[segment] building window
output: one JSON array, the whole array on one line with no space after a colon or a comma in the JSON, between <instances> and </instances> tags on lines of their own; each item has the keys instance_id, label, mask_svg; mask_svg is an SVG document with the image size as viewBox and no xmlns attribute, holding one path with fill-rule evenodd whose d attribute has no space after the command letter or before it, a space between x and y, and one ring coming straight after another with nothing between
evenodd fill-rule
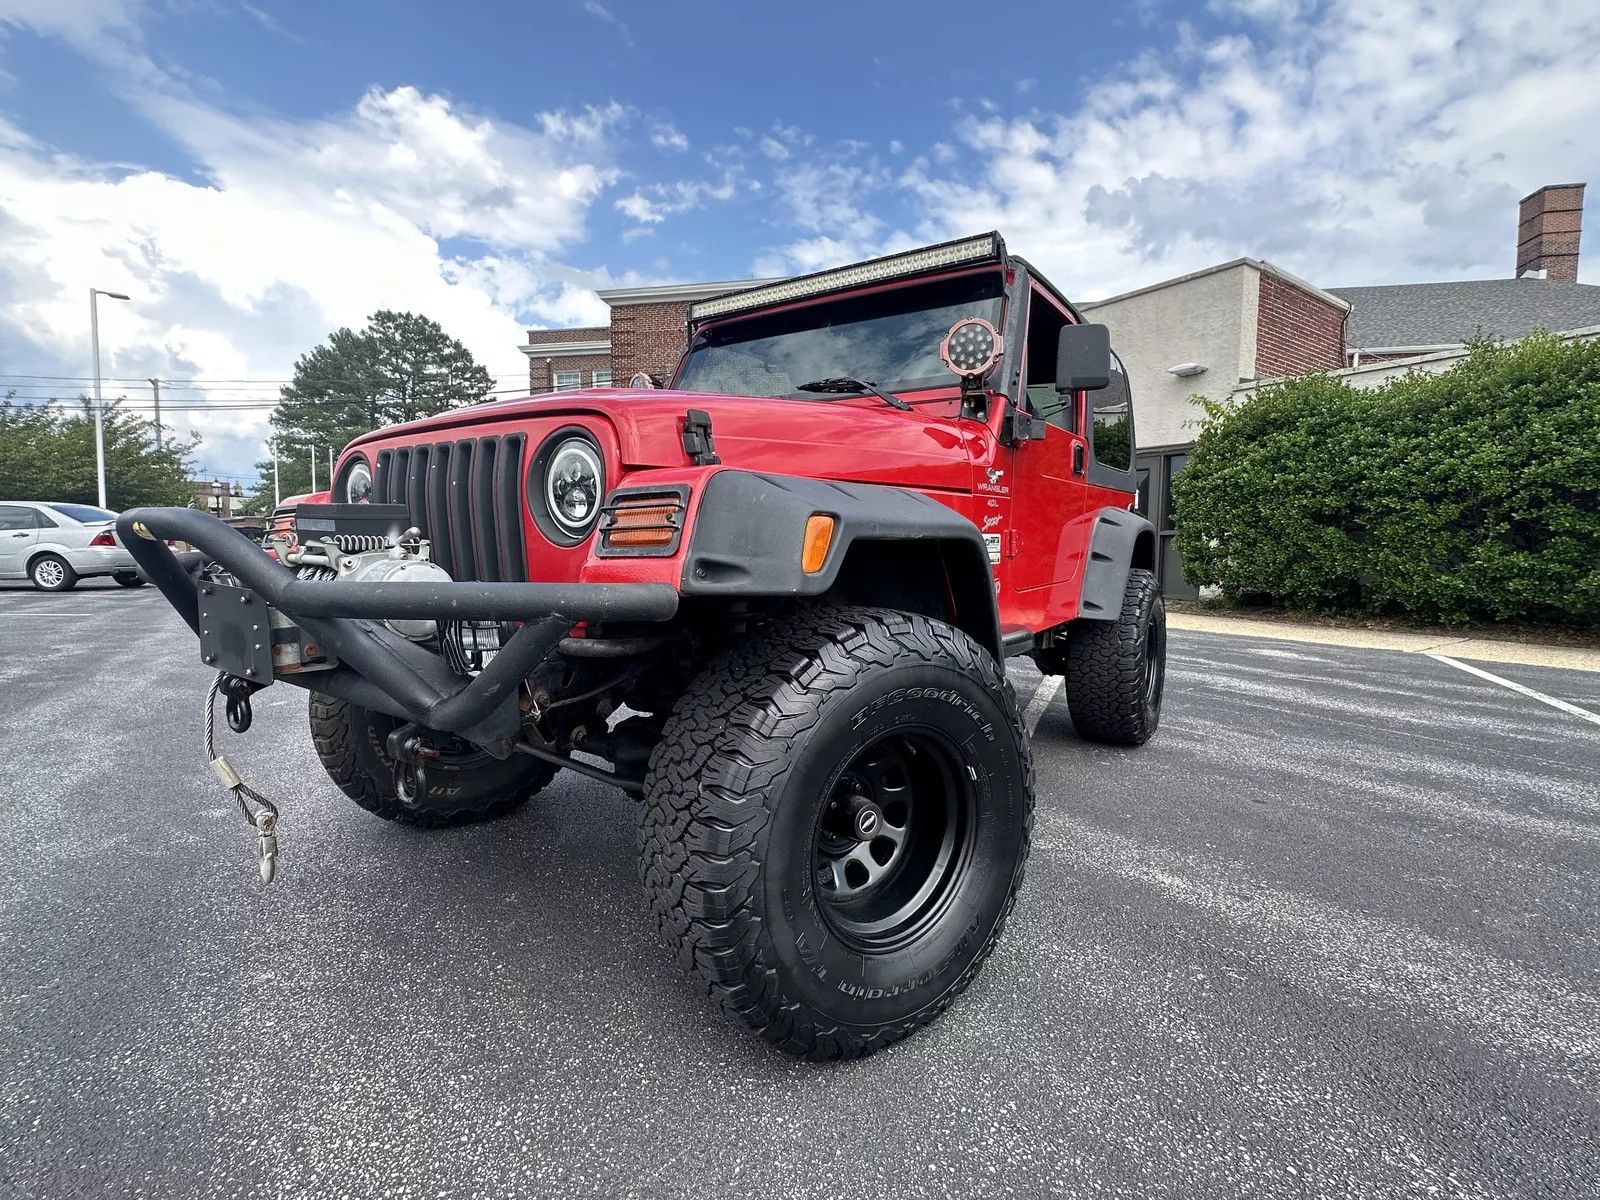
<instances>
[{"instance_id":1,"label":"building window","mask_svg":"<svg viewBox=\"0 0 1600 1200\"><path fill-rule=\"evenodd\" d=\"M592 372L592 385L596 387L608 387L612 386L612 372L608 369L596 370Z\"/></svg>"},{"instance_id":2,"label":"building window","mask_svg":"<svg viewBox=\"0 0 1600 1200\"><path fill-rule=\"evenodd\" d=\"M553 373L553 391L557 392L577 389L582 386L581 371L558 371Z\"/></svg>"}]
</instances>

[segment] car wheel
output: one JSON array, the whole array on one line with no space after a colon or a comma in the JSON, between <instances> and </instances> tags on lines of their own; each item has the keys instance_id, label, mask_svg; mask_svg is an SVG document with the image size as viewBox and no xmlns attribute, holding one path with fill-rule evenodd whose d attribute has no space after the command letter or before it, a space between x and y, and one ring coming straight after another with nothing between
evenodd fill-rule
<instances>
[{"instance_id":1,"label":"car wheel","mask_svg":"<svg viewBox=\"0 0 1600 1200\"><path fill-rule=\"evenodd\" d=\"M724 1010L788 1053L816 1060L854 1058L893 1043L941 1014L970 983L999 937L1021 882L1030 841L1033 800L1032 761L1014 693L992 657L962 632L926 617L876 609L834 607L771 623L698 677L678 703L650 760L640 828L641 874L655 923L683 966L694 969Z\"/></svg>"},{"instance_id":2,"label":"car wheel","mask_svg":"<svg viewBox=\"0 0 1600 1200\"><path fill-rule=\"evenodd\" d=\"M408 804L396 793L394 761L387 753L386 740L400 720L315 692L310 698L310 724L316 753L331 779L362 808L385 820L427 828L450 827L492 819L520 807L551 782L558 769L553 764L520 757L501 760L443 733L434 737L442 753L427 763L428 793L420 804Z\"/></svg>"},{"instance_id":3,"label":"car wheel","mask_svg":"<svg viewBox=\"0 0 1600 1200\"><path fill-rule=\"evenodd\" d=\"M1070 629L1067 650L1065 689L1072 721L1080 737L1090 741L1129 746L1141 745L1152 736L1159 724L1165 673L1166 631L1164 605L1155 575L1146 569L1134 569L1129 572L1122 609L1116 621L1076 621Z\"/></svg>"},{"instance_id":4,"label":"car wheel","mask_svg":"<svg viewBox=\"0 0 1600 1200\"><path fill-rule=\"evenodd\" d=\"M135 571L118 571L112 573L112 579L120 586L128 588L145 586L146 580Z\"/></svg>"},{"instance_id":5,"label":"car wheel","mask_svg":"<svg viewBox=\"0 0 1600 1200\"><path fill-rule=\"evenodd\" d=\"M64 591L72 589L77 584L79 577L72 567L60 556L53 554L45 554L36 559L30 567L30 578L36 588L47 591Z\"/></svg>"}]
</instances>

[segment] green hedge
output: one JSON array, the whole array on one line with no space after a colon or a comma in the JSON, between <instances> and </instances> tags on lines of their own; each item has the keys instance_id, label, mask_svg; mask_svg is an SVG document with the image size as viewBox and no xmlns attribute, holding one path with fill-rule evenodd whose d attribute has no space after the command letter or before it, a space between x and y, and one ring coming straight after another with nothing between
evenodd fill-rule
<instances>
[{"instance_id":1,"label":"green hedge","mask_svg":"<svg viewBox=\"0 0 1600 1200\"><path fill-rule=\"evenodd\" d=\"M1542 334L1511 344L1477 343L1460 365L1441 375L1407 374L1373 390L1357 390L1327 375L1295 379L1231 406L1206 402L1203 430L1173 489L1178 545L1191 584L1220 586L1225 595L1329 612L1408 615L1428 621L1531 620L1600 624L1600 342L1570 343Z\"/></svg>"}]
</instances>

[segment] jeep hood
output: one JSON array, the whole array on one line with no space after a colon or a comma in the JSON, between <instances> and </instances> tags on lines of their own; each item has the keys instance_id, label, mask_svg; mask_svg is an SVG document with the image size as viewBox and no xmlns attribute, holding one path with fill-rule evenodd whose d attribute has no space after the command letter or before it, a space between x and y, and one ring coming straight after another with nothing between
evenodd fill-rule
<instances>
[{"instance_id":1,"label":"jeep hood","mask_svg":"<svg viewBox=\"0 0 1600 1200\"><path fill-rule=\"evenodd\" d=\"M600 416L616 431L620 459L629 470L688 466L681 440L681 423L690 408L710 415L716 451L723 464L753 470L850 481L965 491L971 490L972 439L983 436L979 425L921 411L906 413L863 400L835 402L737 397L678 391L606 389L577 391L487 403L380 430L351 442L357 446L403 434L452 431L514 422L525 426L530 419L555 422L580 415ZM936 412L947 412L952 405L927 405Z\"/></svg>"}]
</instances>

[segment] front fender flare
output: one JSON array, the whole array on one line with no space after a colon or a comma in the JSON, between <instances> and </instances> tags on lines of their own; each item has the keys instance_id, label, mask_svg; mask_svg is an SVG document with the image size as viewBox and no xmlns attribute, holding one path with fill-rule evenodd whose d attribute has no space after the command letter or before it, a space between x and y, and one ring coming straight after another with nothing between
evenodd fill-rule
<instances>
[{"instance_id":1,"label":"front fender flare","mask_svg":"<svg viewBox=\"0 0 1600 1200\"><path fill-rule=\"evenodd\" d=\"M991 570L981 532L966 516L921 493L892 486L850 483L729 469L711 475L697 508L680 582L684 596L804 596L825 594L834 584L851 546L861 541L917 541L938 543L952 569L960 571L966 581L981 580L981 588L966 588L967 596L981 595L984 612L963 614L961 625L1003 663ZM838 523L822 568L812 575L802 571L801 553L806 521L817 513L833 515Z\"/></svg>"}]
</instances>

